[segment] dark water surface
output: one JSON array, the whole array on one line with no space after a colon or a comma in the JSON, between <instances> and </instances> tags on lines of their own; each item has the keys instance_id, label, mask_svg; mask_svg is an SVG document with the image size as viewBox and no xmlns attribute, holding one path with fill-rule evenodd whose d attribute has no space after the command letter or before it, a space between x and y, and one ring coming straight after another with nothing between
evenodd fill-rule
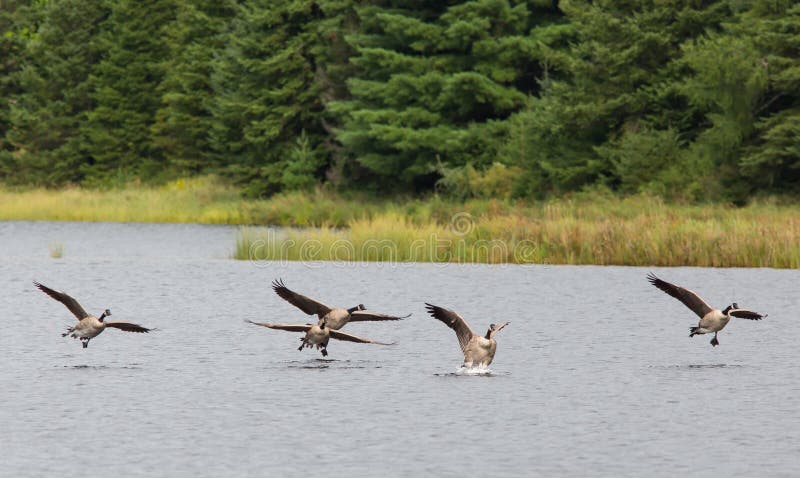
<instances>
[{"instance_id":1,"label":"dark water surface","mask_svg":"<svg viewBox=\"0 0 800 478\"><path fill-rule=\"evenodd\" d=\"M798 271L759 269L652 268L661 277L696 290L716 307L732 302L770 315L762 322L735 320L719 335L720 347L709 346L710 336L687 337L697 318L680 303L652 287L644 278L649 269L618 267L257 263L230 260L235 229L210 226L0 222L0 309L4 323L0 379L0 476L354 476L800 476L800 353L798 349ZM398 344L389 347L330 341L328 361L312 350L296 351L300 335L250 326L244 320L305 323L309 318L271 292L269 281L281 276L289 287L333 305L365 304L373 310L414 316L399 323L349 323L344 332ZM498 336L498 351L490 376L456 376L461 356L454 333L425 313L423 301L456 309L481 333L490 322L512 321ZM108 329L83 350L77 341L59 336L74 320L66 309L31 286L34 279L75 296L91 314L110 308L114 318L160 329L145 336ZM51 259L47 244L63 242L64 258Z\"/></svg>"}]
</instances>

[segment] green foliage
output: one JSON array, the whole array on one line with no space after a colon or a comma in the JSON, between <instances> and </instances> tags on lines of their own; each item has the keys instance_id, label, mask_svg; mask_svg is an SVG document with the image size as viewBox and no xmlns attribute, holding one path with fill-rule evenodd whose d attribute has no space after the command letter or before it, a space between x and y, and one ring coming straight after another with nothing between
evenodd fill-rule
<instances>
[{"instance_id":1,"label":"green foliage","mask_svg":"<svg viewBox=\"0 0 800 478\"><path fill-rule=\"evenodd\" d=\"M84 143L89 160L82 169L91 183L102 184L116 175L132 175L146 177L163 172L166 166L161 153L153 142L151 128L155 121L155 115L161 103L158 87L165 75L166 63L170 50L164 39L175 20L176 6L174 0L120 0L111 3L111 12L96 40L105 53L103 59L93 68L90 78L92 108L81 128Z\"/></svg>"},{"instance_id":2,"label":"green foliage","mask_svg":"<svg viewBox=\"0 0 800 478\"><path fill-rule=\"evenodd\" d=\"M164 77L158 86L160 104L151 128L153 145L163 155L165 163L179 174L189 174L222 168L222 162L212 149L209 136L215 120L213 111L216 98L212 82L216 57L227 42L230 23L237 12L236 4L231 0L210 0L196 1L182 0L178 3L174 25L167 30L165 39L170 49Z\"/></svg>"},{"instance_id":3,"label":"green foliage","mask_svg":"<svg viewBox=\"0 0 800 478\"><path fill-rule=\"evenodd\" d=\"M0 181L7 184L116 186L138 181L161 183L179 177L213 173L231 179L252 197L331 186L389 197L438 191L451 198L544 197L598 189L622 195L645 193L681 201L728 201L740 204L767 192L800 195L800 3L788 0L450 0L446 2L387 0L144 0L11 0L0 2Z\"/></svg>"},{"instance_id":4,"label":"green foliage","mask_svg":"<svg viewBox=\"0 0 800 478\"><path fill-rule=\"evenodd\" d=\"M9 161L15 172L15 181L37 184L54 185L80 181L83 177L82 168L88 160L80 128L92 106L89 73L100 60L102 54L97 43L99 29L109 13L107 2L103 0L55 0L40 4L37 14L37 33L27 42L24 54L25 66L17 75L22 90L13 103L10 114L12 128L5 136L15 147Z\"/></svg>"},{"instance_id":5,"label":"green foliage","mask_svg":"<svg viewBox=\"0 0 800 478\"><path fill-rule=\"evenodd\" d=\"M9 135L13 133L11 113L17 98L22 92L19 75L24 56L25 46L35 35L35 15L25 5L29 2L21 1L2 1L0 5L0 178L15 183L29 181L29 179L18 176L15 153L16 147Z\"/></svg>"},{"instance_id":6,"label":"green foliage","mask_svg":"<svg viewBox=\"0 0 800 478\"><path fill-rule=\"evenodd\" d=\"M492 198L505 199L509 198L513 192L516 178L520 175L521 169L517 167L509 167L501 163L495 163L481 172L470 164L460 167L449 168L442 165L438 169L442 177L438 180L437 185L448 196L461 200L473 198L483 198L488 199Z\"/></svg>"},{"instance_id":7,"label":"green foliage","mask_svg":"<svg viewBox=\"0 0 800 478\"><path fill-rule=\"evenodd\" d=\"M327 60L327 46L322 44L327 21L338 15L335 2L321 2L324 12L318 4L297 0L253 0L244 2L232 24L232 30L226 46L215 65L213 85L215 91L214 124L210 131L211 146L227 163L227 171L246 182L250 194L274 193L285 187L306 187L322 177L328 154L325 150L328 135L324 121L324 96L329 89L328 78L318 70ZM301 164L291 164L296 159Z\"/></svg>"},{"instance_id":8,"label":"green foliage","mask_svg":"<svg viewBox=\"0 0 800 478\"><path fill-rule=\"evenodd\" d=\"M800 4L786 0L756 1L741 23L731 28L733 34L747 37L758 54L756 69L763 75L765 83L754 112L757 116L752 133L753 140L744 146L740 162L743 172L752 183L762 188L800 193L800 100Z\"/></svg>"},{"instance_id":9,"label":"green foliage","mask_svg":"<svg viewBox=\"0 0 800 478\"><path fill-rule=\"evenodd\" d=\"M528 2L493 0L440 3L396 2L389 8L374 4L357 9L362 26L359 33L348 38L357 54L350 60L358 69L347 82L353 99L331 106L344 122L337 136L350 160L368 171L371 182L390 188L419 186L429 182L438 161L450 166L462 166L470 162L482 167L493 163L507 130L505 119L525 104L527 94L536 91L537 86L533 79L539 70L537 45L529 35L536 19L534 6Z\"/></svg>"},{"instance_id":10,"label":"green foliage","mask_svg":"<svg viewBox=\"0 0 800 478\"><path fill-rule=\"evenodd\" d=\"M680 168L682 156L682 146L678 133L673 130L632 129L627 131L618 139L594 149L600 158L613 166L613 174L619 181L619 190L625 193L649 192L668 197L675 197L683 188L681 184L686 179L685 171Z\"/></svg>"},{"instance_id":11,"label":"green foliage","mask_svg":"<svg viewBox=\"0 0 800 478\"><path fill-rule=\"evenodd\" d=\"M552 31L543 41L547 44L545 60L552 67L540 96L512 122L513 149L506 148L503 153L509 161L526 169L526 177L521 182L524 193L535 195L558 193L581 188L589 184L603 184L624 190L639 189L630 182L642 182L630 177L630 160L620 159L630 152L613 152L616 147L631 148L639 139L623 138L632 131L674 130L681 135L696 128L700 113L682 96L679 87L685 68L680 62L682 55L681 45L710 31L719 29L722 21L730 19L732 14L726 2L677 0L667 2L651 1L601 1L569 0L559 3L568 20L568 27ZM681 155L671 154L667 160L674 161ZM651 160L643 159L649 169Z\"/></svg>"}]
</instances>

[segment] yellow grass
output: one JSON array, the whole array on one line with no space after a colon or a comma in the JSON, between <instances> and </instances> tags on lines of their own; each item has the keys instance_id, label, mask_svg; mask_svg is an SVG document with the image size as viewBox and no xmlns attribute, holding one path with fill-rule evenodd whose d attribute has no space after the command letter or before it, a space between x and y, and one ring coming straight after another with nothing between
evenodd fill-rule
<instances>
[{"instance_id":1,"label":"yellow grass","mask_svg":"<svg viewBox=\"0 0 800 478\"><path fill-rule=\"evenodd\" d=\"M179 180L160 187L149 187L132 185L123 189L93 190L74 188L60 190L34 189L17 191L0 188L0 220L102 221L123 222L185 223L189 222L242 224L242 202L237 191L223 185L213 178L205 177L188 180Z\"/></svg>"},{"instance_id":2,"label":"yellow grass","mask_svg":"<svg viewBox=\"0 0 800 478\"><path fill-rule=\"evenodd\" d=\"M242 227L233 256L238 259L395 261L642 265L647 266L699 266L800 268L800 210L797 206L763 199L741 209L721 204L695 205L666 204L658 198L639 196L622 199L603 193L576 195L571 198L537 202L498 200L475 200L459 203L440 198L380 200L364 196L345 197L321 190L305 193L288 193L261 200L242 199L237 189L212 176L176 181L160 187L136 185L110 190L88 190L79 188L14 190L0 187L0 220L42 220L224 223L228 224L286 226L291 228L273 229ZM64 250L51 247L51 256L60 256Z\"/></svg>"},{"instance_id":3,"label":"yellow grass","mask_svg":"<svg viewBox=\"0 0 800 478\"><path fill-rule=\"evenodd\" d=\"M394 212L352 221L347 229L319 228L294 229L280 233L250 228L241 231L234 257L241 259L296 260L328 260L511 263L670 266L753 267L800 268L800 220L795 208L761 203L740 209L718 205L698 206L669 206L653 198L606 199L600 203L585 200L571 201L555 201L532 205L518 205L509 209L502 205L481 208L484 212L472 215L468 213L472 205L468 203L448 221L415 222Z\"/></svg>"}]
</instances>

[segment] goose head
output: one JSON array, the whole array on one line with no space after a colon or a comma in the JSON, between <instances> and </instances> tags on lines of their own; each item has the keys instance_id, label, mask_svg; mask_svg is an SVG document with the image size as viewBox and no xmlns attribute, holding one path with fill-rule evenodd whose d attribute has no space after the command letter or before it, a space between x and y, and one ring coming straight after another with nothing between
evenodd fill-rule
<instances>
[{"instance_id":1,"label":"goose head","mask_svg":"<svg viewBox=\"0 0 800 478\"><path fill-rule=\"evenodd\" d=\"M725 316L729 315L731 310L739 308L737 307L739 306L735 303L732 303L732 304L728 306L722 311Z\"/></svg>"},{"instance_id":2,"label":"goose head","mask_svg":"<svg viewBox=\"0 0 800 478\"><path fill-rule=\"evenodd\" d=\"M506 322L498 325L494 324L490 324L490 325L485 337L487 339L492 339L495 334L505 327L510 324L510 322Z\"/></svg>"},{"instance_id":3,"label":"goose head","mask_svg":"<svg viewBox=\"0 0 800 478\"><path fill-rule=\"evenodd\" d=\"M364 304L360 304L356 306L349 309L348 308L348 313L352 314L352 313L356 311L365 310L365 308Z\"/></svg>"},{"instance_id":4,"label":"goose head","mask_svg":"<svg viewBox=\"0 0 800 478\"><path fill-rule=\"evenodd\" d=\"M103 322L105 317L110 316L112 315L110 310L108 309L107 309L98 317L98 321Z\"/></svg>"}]
</instances>

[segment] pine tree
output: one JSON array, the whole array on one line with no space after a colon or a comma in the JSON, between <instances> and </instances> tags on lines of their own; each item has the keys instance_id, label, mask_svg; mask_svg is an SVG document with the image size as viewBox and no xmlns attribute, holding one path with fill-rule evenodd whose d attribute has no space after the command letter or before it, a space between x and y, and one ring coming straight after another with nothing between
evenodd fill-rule
<instances>
[{"instance_id":1,"label":"pine tree","mask_svg":"<svg viewBox=\"0 0 800 478\"><path fill-rule=\"evenodd\" d=\"M122 181L137 177L149 178L166 170L162 155L152 140L151 129L161 102L159 86L165 75L166 60L171 50L164 39L169 37L167 31L174 26L176 6L173 0L120 0L112 3L111 13L98 39L100 46L105 52L104 58L92 70L91 82L93 107L81 129L89 160L84 169L90 181L104 184L114 177Z\"/></svg>"},{"instance_id":2,"label":"pine tree","mask_svg":"<svg viewBox=\"0 0 800 478\"><path fill-rule=\"evenodd\" d=\"M759 116L753 127L753 139L744 149L740 164L749 187L768 188L784 191L800 192L800 4L789 0L757 0L744 16L742 22L731 26L731 36L747 36L757 53L754 68L764 75L765 84L753 113Z\"/></svg>"},{"instance_id":3,"label":"pine tree","mask_svg":"<svg viewBox=\"0 0 800 478\"><path fill-rule=\"evenodd\" d=\"M79 129L92 107L89 84L89 71L100 60L102 52L98 50L96 39L100 27L108 15L106 0L54 0L39 5L38 26L35 37L27 43L25 54L25 67L18 76L22 91L15 100L10 113L13 128L6 137L14 146L13 158L10 162L18 179L39 184L53 185L81 181L81 166L86 160Z\"/></svg>"},{"instance_id":4,"label":"pine tree","mask_svg":"<svg viewBox=\"0 0 800 478\"><path fill-rule=\"evenodd\" d=\"M15 182L24 182L28 179L19 170L15 151L19 149L8 136L12 132L11 111L22 91L19 74L23 60L23 56L26 45L35 34L35 15L33 10L26 5L31 2L23 1L2 1L0 5L0 180L10 183Z\"/></svg>"},{"instance_id":5,"label":"pine tree","mask_svg":"<svg viewBox=\"0 0 800 478\"><path fill-rule=\"evenodd\" d=\"M227 172L245 182L250 194L271 194L284 188L306 187L316 182L323 174L329 158L326 142L324 94L330 87L326 84L327 78L320 69L325 62L328 49L323 31L337 17L341 2L309 2L297 0L250 0L244 2L233 24L228 45L216 64L212 81L216 97L214 108L214 123L211 130L211 144L216 153L228 161Z\"/></svg>"},{"instance_id":6,"label":"pine tree","mask_svg":"<svg viewBox=\"0 0 800 478\"><path fill-rule=\"evenodd\" d=\"M475 0L455 2L392 1L390 7L379 4L359 8L360 30L348 39L357 54L351 59L358 72L347 82L352 99L331 105L344 122L337 136L350 160L352 174L357 176L360 168L380 189L432 188L438 163L451 168L471 164L483 168L493 162L507 131L507 118L526 104L527 96L537 91L535 78L539 75L538 48L528 35L536 20L534 2L498 0Z\"/></svg>"},{"instance_id":7,"label":"pine tree","mask_svg":"<svg viewBox=\"0 0 800 478\"><path fill-rule=\"evenodd\" d=\"M167 58L164 77L159 86L160 105L151 129L153 145L163 156L166 166L182 174L219 169L218 158L213 153L209 138L214 119L213 115L214 89L212 85L214 62L228 41L228 29L237 9L233 0L211 0L195 1L181 0L178 5L174 26L166 31L170 53Z\"/></svg>"},{"instance_id":8,"label":"pine tree","mask_svg":"<svg viewBox=\"0 0 800 478\"><path fill-rule=\"evenodd\" d=\"M636 190L669 180L682 168L684 140L691 139L699 123L704 120L702 108L689 102L682 87L683 76L688 68L682 61L684 44L707 33L721 30L721 23L734 17L727 1L674 0L669 2L650 0L564 0L559 4L569 23L564 27L545 26L542 31L534 30L533 35L542 39L549 76L543 80L544 90L516 120L511 138L525 138L524 157L512 151L516 163L527 170L524 189L527 194L559 193L598 183L625 190ZM659 161L636 160L636 156L649 152L660 152Z\"/></svg>"}]
</instances>

